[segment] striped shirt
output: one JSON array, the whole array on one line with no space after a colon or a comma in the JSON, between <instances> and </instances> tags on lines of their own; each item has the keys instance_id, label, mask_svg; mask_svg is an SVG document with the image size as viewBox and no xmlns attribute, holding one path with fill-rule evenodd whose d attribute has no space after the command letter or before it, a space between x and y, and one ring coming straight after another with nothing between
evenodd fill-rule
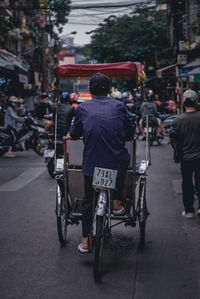
<instances>
[{"instance_id":1,"label":"striped shirt","mask_svg":"<svg viewBox=\"0 0 200 299\"><path fill-rule=\"evenodd\" d=\"M94 167L100 167L121 170L126 170L130 161L130 157L126 148L125 147L125 140L132 140L134 136L134 131L135 125L131 123L130 119L125 106L123 103L114 99L103 96L96 96L96 97L79 105L75 111L75 118L73 124L70 129L70 136L75 140L83 136L84 147L83 158L83 174L89 176L93 176Z\"/></svg>"}]
</instances>

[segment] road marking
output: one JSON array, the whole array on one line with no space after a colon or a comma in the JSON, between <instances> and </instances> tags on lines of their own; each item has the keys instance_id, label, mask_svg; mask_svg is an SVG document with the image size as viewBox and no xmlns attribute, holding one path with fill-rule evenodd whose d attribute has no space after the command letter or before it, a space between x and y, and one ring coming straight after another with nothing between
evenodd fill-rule
<instances>
[{"instance_id":1,"label":"road marking","mask_svg":"<svg viewBox=\"0 0 200 299\"><path fill-rule=\"evenodd\" d=\"M46 169L43 167L36 167L38 168L33 167L35 168L30 168L22 173L20 175L13 179L5 183L0 186L0 191L17 191L21 189L41 175Z\"/></svg>"}]
</instances>

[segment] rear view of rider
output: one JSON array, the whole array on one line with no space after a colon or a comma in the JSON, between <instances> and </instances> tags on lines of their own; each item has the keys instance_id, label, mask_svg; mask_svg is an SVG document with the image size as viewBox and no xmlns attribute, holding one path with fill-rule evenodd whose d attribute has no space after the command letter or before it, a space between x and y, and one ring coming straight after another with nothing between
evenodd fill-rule
<instances>
[{"instance_id":1,"label":"rear view of rider","mask_svg":"<svg viewBox=\"0 0 200 299\"><path fill-rule=\"evenodd\" d=\"M91 234L93 207L93 188L92 183L94 168L98 167L114 169L118 170L118 192L115 192L113 205L115 216L124 213L124 209L121 205L122 196L121 196L125 174L125 173L130 161L130 156L125 146L125 140L132 140L134 135L134 127L130 121L125 104L112 98L108 98L107 96L110 91L111 87L110 81L108 77L99 73L91 77L89 87L89 89L92 95L92 100L86 101L78 106L75 111L75 117L74 122L70 130L70 137L75 140L83 136L84 147L83 158L84 190L84 197L82 203L82 231L83 235L81 244L78 246L78 250L83 253L87 253L89 251L88 240L88 235Z\"/></svg>"},{"instance_id":2,"label":"rear view of rider","mask_svg":"<svg viewBox=\"0 0 200 299\"><path fill-rule=\"evenodd\" d=\"M141 118L140 123L140 127L142 134L143 139L145 139L145 135L144 128L143 124L144 124L146 120L146 116L148 115L148 120L154 124L157 128L156 129L157 137L158 137L162 138L163 136L161 135L162 129L162 125L161 121L158 117L158 113L156 104L153 101L153 95L148 95L147 97L147 101L146 101L141 105L140 112Z\"/></svg>"},{"instance_id":3,"label":"rear view of rider","mask_svg":"<svg viewBox=\"0 0 200 299\"><path fill-rule=\"evenodd\" d=\"M69 130L73 116L74 116L74 107L70 105L70 97L68 92L63 92L60 97L60 102L58 105L58 113L57 126L57 130L58 138L61 138L67 134Z\"/></svg>"}]
</instances>

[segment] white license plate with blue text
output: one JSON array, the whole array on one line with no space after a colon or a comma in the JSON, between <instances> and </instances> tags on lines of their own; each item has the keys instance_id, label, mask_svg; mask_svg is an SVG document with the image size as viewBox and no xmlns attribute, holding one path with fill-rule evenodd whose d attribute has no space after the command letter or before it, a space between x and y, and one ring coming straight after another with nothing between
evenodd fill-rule
<instances>
[{"instance_id":1,"label":"white license plate with blue text","mask_svg":"<svg viewBox=\"0 0 200 299\"><path fill-rule=\"evenodd\" d=\"M114 189L115 189L116 186L117 170L108 169L104 168L95 167L93 178L93 186L101 188Z\"/></svg>"},{"instance_id":2,"label":"white license plate with blue text","mask_svg":"<svg viewBox=\"0 0 200 299\"><path fill-rule=\"evenodd\" d=\"M54 156L54 150L48 150L48 149L44 151L44 157L47 158L53 158Z\"/></svg>"}]
</instances>

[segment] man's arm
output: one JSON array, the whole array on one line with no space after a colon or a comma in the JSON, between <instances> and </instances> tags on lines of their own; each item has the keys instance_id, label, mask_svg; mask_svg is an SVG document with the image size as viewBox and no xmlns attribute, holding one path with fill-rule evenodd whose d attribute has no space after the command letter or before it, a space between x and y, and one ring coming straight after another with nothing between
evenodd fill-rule
<instances>
[{"instance_id":1,"label":"man's arm","mask_svg":"<svg viewBox=\"0 0 200 299\"><path fill-rule=\"evenodd\" d=\"M79 105L75 110L75 117L73 123L70 128L69 133L70 133L70 137L74 140L76 140L80 138L83 134L83 128L81 120L81 109Z\"/></svg>"},{"instance_id":2,"label":"man's arm","mask_svg":"<svg viewBox=\"0 0 200 299\"><path fill-rule=\"evenodd\" d=\"M124 109L124 125L125 135L126 141L133 140L135 132L135 122L131 121L130 117L126 109Z\"/></svg>"},{"instance_id":3,"label":"man's arm","mask_svg":"<svg viewBox=\"0 0 200 299\"><path fill-rule=\"evenodd\" d=\"M173 120L172 126L169 132L169 135L170 139L178 139L178 120L177 118Z\"/></svg>"},{"instance_id":4,"label":"man's arm","mask_svg":"<svg viewBox=\"0 0 200 299\"><path fill-rule=\"evenodd\" d=\"M18 117L15 113L12 108L9 107L8 110L9 108L9 113L11 118L15 120L17 122L24 122L24 118L20 117Z\"/></svg>"},{"instance_id":5,"label":"man's arm","mask_svg":"<svg viewBox=\"0 0 200 299\"><path fill-rule=\"evenodd\" d=\"M158 111L157 106L154 102L153 105L154 103L153 107L153 111L156 118L158 117Z\"/></svg>"}]
</instances>

